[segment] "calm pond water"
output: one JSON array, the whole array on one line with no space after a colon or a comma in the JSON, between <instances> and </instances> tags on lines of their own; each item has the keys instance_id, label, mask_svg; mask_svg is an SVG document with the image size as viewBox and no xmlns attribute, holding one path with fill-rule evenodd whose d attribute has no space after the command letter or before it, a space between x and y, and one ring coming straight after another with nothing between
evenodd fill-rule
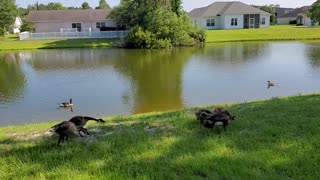
<instances>
[{"instance_id":1,"label":"calm pond water","mask_svg":"<svg viewBox=\"0 0 320 180\"><path fill-rule=\"evenodd\" d=\"M221 103L242 102L251 100L306 93L320 92L320 43L312 42L247 42L245 43L228 43L210 44L203 48L180 48L169 51L163 50L152 51L142 50L107 49L74 49L0 52L0 126L40 122L65 119L66 120L76 115L83 115L100 117L118 115L124 115L154 111L159 111ZM72 97L74 104L73 112L67 109L59 109L57 103L67 101ZM267 80L278 82L279 86L267 89Z\"/></svg>"}]
</instances>

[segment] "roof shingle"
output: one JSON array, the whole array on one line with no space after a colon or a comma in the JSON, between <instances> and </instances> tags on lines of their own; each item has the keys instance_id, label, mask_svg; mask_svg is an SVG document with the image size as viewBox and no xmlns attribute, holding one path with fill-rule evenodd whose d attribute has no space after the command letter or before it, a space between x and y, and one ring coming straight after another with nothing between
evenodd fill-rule
<instances>
[{"instance_id":1,"label":"roof shingle","mask_svg":"<svg viewBox=\"0 0 320 180\"><path fill-rule=\"evenodd\" d=\"M309 10L311 7L312 6L304 6L300 8L297 8L294 10L288 13L278 17L279 18L293 17L297 17L299 13L300 14L307 14Z\"/></svg>"},{"instance_id":2,"label":"roof shingle","mask_svg":"<svg viewBox=\"0 0 320 180\"><path fill-rule=\"evenodd\" d=\"M89 9L87 10L48 10L30 11L30 12L27 17L27 20L33 22L61 22L76 21L89 22L103 20L110 19L110 15L111 11L110 9Z\"/></svg>"},{"instance_id":3,"label":"roof shingle","mask_svg":"<svg viewBox=\"0 0 320 180\"><path fill-rule=\"evenodd\" d=\"M263 14L270 15L270 14L266 12L251 6L238 1L233 1L231 2L215 2L208 6L200 8L197 8L189 12L189 16L198 18L201 17L205 17L221 15L232 15L251 14Z\"/></svg>"}]
</instances>

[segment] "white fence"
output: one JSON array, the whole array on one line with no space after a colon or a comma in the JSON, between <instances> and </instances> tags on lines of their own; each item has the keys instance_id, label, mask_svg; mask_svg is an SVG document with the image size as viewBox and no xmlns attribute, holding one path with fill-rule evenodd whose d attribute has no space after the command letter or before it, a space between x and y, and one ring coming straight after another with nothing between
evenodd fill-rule
<instances>
[{"instance_id":1,"label":"white fence","mask_svg":"<svg viewBox=\"0 0 320 180\"><path fill-rule=\"evenodd\" d=\"M22 40L33 40L52 39L67 39L86 38L110 38L108 39L115 38L124 38L127 36L128 32L129 31L97 31L95 32L56 32L40 33L36 33L24 32L19 34L19 39Z\"/></svg>"}]
</instances>

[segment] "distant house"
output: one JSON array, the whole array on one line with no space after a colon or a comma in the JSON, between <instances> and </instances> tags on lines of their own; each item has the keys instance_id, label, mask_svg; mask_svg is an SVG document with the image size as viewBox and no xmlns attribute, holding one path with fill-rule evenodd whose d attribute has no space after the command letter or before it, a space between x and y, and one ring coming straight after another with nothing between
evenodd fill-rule
<instances>
[{"instance_id":1,"label":"distant house","mask_svg":"<svg viewBox=\"0 0 320 180\"><path fill-rule=\"evenodd\" d=\"M231 29L254 28L265 28L269 27L270 23L270 16L271 14L251 6L243 3L234 1L235 2L215 2L208 6L200 8L193 9L189 14L192 20L192 23L198 25L204 29Z\"/></svg>"},{"instance_id":2,"label":"distant house","mask_svg":"<svg viewBox=\"0 0 320 180\"><path fill-rule=\"evenodd\" d=\"M22 22L21 18L20 17L16 17L14 23L10 28L10 33L16 34L21 32L20 31L20 30L23 23Z\"/></svg>"},{"instance_id":3,"label":"distant house","mask_svg":"<svg viewBox=\"0 0 320 180\"><path fill-rule=\"evenodd\" d=\"M275 11L276 21L277 24L278 20L277 21L278 17L280 17L294 10L294 8L288 8L278 7L274 7Z\"/></svg>"},{"instance_id":4,"label":"distant house","mask_svg":"<svg viewBox=\"0 0 320 180\"><path fill-rule=\"evenodd\" d=\"M275 13L276 17L280 17L294 10L294 8L288 8L278 7L274 7L275 11Z\"/></svg>"},{"instance_id":5,"label":"distant house","mask_svg":"<svg viewBox=\"0 0 320 180\"><path fill-rule=\"evenodd\" d=\"M110 17L111 9L88 9L86 10L46 10L32 11L27 15L27 20L34 23L35 28L35 32L51 32L74 31L79 32L88 31L104 31L120 29L125 29L125 27L118 27L115 23Z\"/></svg>"},{"instance_id":6,"label":"distant house","mask_svg":"<svg viewBox=\"0 0 320 180\"><path fill-rule=\"evenodd\" d=\"M310 6L304 6L300 8L297 8L288 13L285 14L281 16L278 16L277 20L277 24L298 24L308 26L312 25L312 21L311 20L307 15L310 8Z\"/></svg>"}]
</instances>

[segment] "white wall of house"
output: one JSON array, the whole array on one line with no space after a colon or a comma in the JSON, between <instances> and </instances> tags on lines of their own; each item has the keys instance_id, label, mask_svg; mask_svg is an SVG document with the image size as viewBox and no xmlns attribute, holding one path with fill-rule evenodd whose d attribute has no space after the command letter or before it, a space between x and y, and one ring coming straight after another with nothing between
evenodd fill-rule
<instances>
[{"instance_id":1,"label":"white wall of house","mask_svg":"<svg viewBox=\"0 0 320 180\"><path fill-rule=\"evenodd\" d=\"M260 28L268 28L270 25L270 16L268 15L260 15ZM262 19L265 18L265 24L262 24Z\"/></svg>"},{"instance_id":2,"label":"white wall of house","mask_svg":"<svg viewBox=\"0 0 320 180\"><path fill-rule=\"evenodd\" d=\"M297 17L287 17L285 18L278 18L277 20L277 24L289 24L290 20L291 21L297 20ZM302 22L304 26L311 26L312 24L312 22L310 18L308 17L306 16L308 15L304 15L303 17L303 21Z\"/></svg>"},{"instance_id":3,"label":"white wall of house","mask_svg":"<svg viewBox=\"0 0 320 180\"><path fill-rule=\"evenodd\" d=\"M304 15L303 21L303 25L306 26L311 26L312 24L312 23L311 19L305 16Z\"/></svg>"},{"instance_id":4,"label":"white wall of house","mask_svg":"<svg viewBox=\"0 0 320 180\"><path fill-rule=\"evenodd\" d=\"M196 18L192 18L192 22L194 25L196 24L203 29L207 29L211 30L216 29L242 29L244 25L244 15L227 15L223 16L219 16L202 18L203 19ZM260 15L260 28L268 28L270 25L270 16L268 15L262 15L264 14ZM207 26L207 20L210 19L215 19L215 26ZM231 21L233 20L231 19L237 19L237 25L232 25ZM262 18L265 18L265 24L261 24L262 20Z\"/></svg>"},{"instance_id":5,"label":"white wall of house","mask_svg":"<svg viewBox=\"0 0 320 180\"><path fill-rule=\"evenodd\" d=\"M213 30L214 29L221 29L221 18L219 17L207 17L205 18L199 19L195 19L199 27L201 27L203 29ZM214 21L214 26L210 26L213 24L211 23L208 24L208 19L210 22ZM195 21L192 23L195 24Z\"/></svg>"},{"instance_id":6,"label":"white wall of house","mask_svg":"<svg viewBox=\"0 0 320 180\"><path fill-rule=\"evenodd\" d=\"M15 20L15 21L10 30L12 34L13 33L16 34L16 33L20 33L20 30L22 25L22 21L20 17L16 17Z\"/></svg>"},{"instance_id":7,"label":"white wall of house","mask_svg":"<svg viewBox=\"0 0 320 180\"><path fill-rule=\"evenodd\" d=\"M191 20L193 25L196 25L202 28L206 28L203 26L202 19L196 18L192 18Z\"/></svg>"},{"instance_id":8,"label":"white wall of house","mask_svg":"<svg viewBox=\"0 0 320 180\"><path fill-rule=\"evenodd\" d=\"M244 15L224 15L226 16L222 16L222 21L224 20L223 30L224 29L239 29L243 28L244 24ZM231 25L232 18L235 19L237 19L237 25Z\"/></svg>"},{"instance_id":9,"label":"white wall of house","mask_svg":"<svg viewBox=\"0 0 320 180\"><path fill-rule=\"evenodd\" d=\"M35 32L39 33L42 32L60 32L60 30L61 28L66 29L72 29L72 23L81 23L81 28L84 29L84 28L86 29L91 28L91 31L100 31L100 29L96 27L96 23L99 22L104 22L106 27L116 27L116 24L111 20L102 20L104 21L90 22L75 22L77 21L71 22L38 22L34 23L35 27Z\"/></svg>"},{"instance_id":10,"label":"white wall of house","mask_svg":"<svg viewBox=\"0 0 320 180\"><path fill-rule=\"evenodd\" d=\"M306 16L308 15L304 15L303 18L303 25L306 26L311 26L312 24L312 22L310 18L308 17Z\"/></svg>"},{"instance_id":11,"label":"white wall of house","mask_svg":"<svg viewBox=\"0 0 320 180\"><path fill-rule=\"evenodd\" d=\"M295 20L296 20L296 17L287 17L283 18L277 18L277 24L283 25L284 24L289 24L290 21Z\"/></svg>"}]
</instances>

